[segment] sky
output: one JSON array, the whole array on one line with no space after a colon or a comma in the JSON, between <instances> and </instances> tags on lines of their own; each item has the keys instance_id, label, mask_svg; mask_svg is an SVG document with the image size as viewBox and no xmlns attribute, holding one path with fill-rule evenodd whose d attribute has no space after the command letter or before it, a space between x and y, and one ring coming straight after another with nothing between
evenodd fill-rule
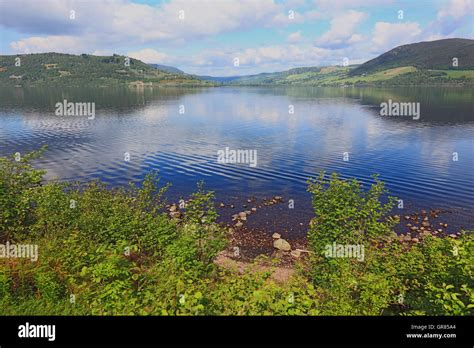
<instances>
[{"instance_id":1,"label":"sky","mask_svg":"<svg viewBox=\"0 0 474 348\"><path fill-rule=\"evenodd\" d=\"M5 55L50 52L103 55L120 54L139 59L145 62L175 66L188 73L216 76L244 75L285 70L296 67L313 66L342 65L346 58L350 64L362 63L402 44L456 37L473 39L474 35L474 0L208 0L166 0L161 1L135 0L0 0L0 54Z\"/></svg>"}]
</instances>

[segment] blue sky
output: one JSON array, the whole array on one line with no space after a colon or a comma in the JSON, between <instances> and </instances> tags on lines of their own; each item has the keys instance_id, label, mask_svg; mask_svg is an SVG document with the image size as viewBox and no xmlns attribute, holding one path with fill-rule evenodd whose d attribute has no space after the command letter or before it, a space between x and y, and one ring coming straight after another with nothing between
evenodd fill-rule
<instances>
[{"instance_id":1,"label":"blue sky","mask_svg":"<svg viewBox=\"0 0 474 348\"><path fill-rule=\"evenodd\" d=\"M175 66L190 73L220 76L241 75L286 70L294 67L332 65L342 64L344 57L351 63L361 63L401 44L455 37L474 38L474 0L209 0L168 0L164 1L132 0L0 0L0 54L17 54L47 52L82 53L105 55L116 53L130 56L147 62Z\"/></svg>"}]
</instances>

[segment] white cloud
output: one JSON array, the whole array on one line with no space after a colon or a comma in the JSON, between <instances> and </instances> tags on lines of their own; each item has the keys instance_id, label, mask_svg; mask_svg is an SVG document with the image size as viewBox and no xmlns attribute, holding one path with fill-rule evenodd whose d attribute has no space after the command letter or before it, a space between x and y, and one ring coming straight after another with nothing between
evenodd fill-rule
<instances>
[{"instance_id":1,"label":"white cloud","mask_svg":"<svg viewBox=\"0 0 474 348\"><path fill-rule=\"evenodd\" d=\"M148 49L143 49L139 51L131 52L128 53L128 56L142 61L146 63L155 63L159 64L168 63L169 61L169 56L166 54L157 51L153 49L147 48Z\"/></svg>"},{"instance_id":2,"label":"white cloud","mask_svg":"<svg viewBox=\"0 0 474 348\"><path fill-rule=\"evenodd\" d=\"M110 56L114 54L114 52L109 50L97 50L93 52L92 51L92 55L101 56Z\"/></svg>"},{"instance_id":3,"label":"white cloud","mask_svg":"<svg viewBox=\"0 0 474 348\"><path fill-rule=\"evenodd\" d=\"M287 40L289 42L295 43L301 41L302 39L301 31L296 31L298 32L294 32L288 35Z\"/></svg>"},{"instance_id":4,"label":"white cloud","mask_svg":"<svg viewBox=\"0 0 474 348\"><path fill-rule=\"evenodd\" d=\"M70 11L80 9L76 6L69 6L68 2L57 0L46 0L42 1L24 0L7 1L3 0L0 3L1 16L0 17L0 25L23 33L34 34L61 35L65 35L74 32L79 32L81 28L78 22L70 19Z\"/></svg>"},{"instance_id":5,"label":"white cloud","mask_svg":"<svg viewBox=\"0 0 474 348\"><path fill-rule=\"evenodd\" d=\"M322 10L328 11L332 11L336 9L339 11L342 9L349 9L363 7L369 7L387 5L394 3L394 0L312 0L315 6Z\"/></svg>"},{"instance_id":6,"label":"white cloud","mask_svg":"<svg viewBox=\"0 0 474 348\"><path fill-rule=\"evenodd\" d=\"M26 50L42 50L51 47L45 43L39 43L36 37L43 34L46 41L55 41L53 47L60 51L70 48L69 43L63 40L65 47L60 47L61 39L54 39L59 35L76 37L81 47L88 43L91 51L103 49L103 46L120 46L123 42L146 43L167 42L182 43L196 39L205 38L225 32L236 30L246 30L256 27L269 27L277 25L288 25L304 20L304 16L297 14L294 20L290 20L284 7L273 0L247 0L231 1L209 0L194 1L184 0L172 0L156 6L134 3L124 0L100 0L88 1L72 0L68 2L57 0L19 0L2 2L2 15L0 19L0 25L19 32L36 34L35 39L29 38L21 39L11 46L15 51ZM75 19L69 19L71 9L75 12Z\"/></svg>"},{"instance_id":7,"label":"white cloud","mask_svg":"<svg viewBox=\"0 0 474 348\"><path fill-rule=\"evenodd\" d=\"M381 6L392 3L395 17L398 8L395 1L387 0L231 0L167 0L155 5L136 3L131 0L0 0L0 29L19 34L19 38L9 44L12 52L19 53L50 52L109 54L114 53L127 53L131 56L146 62L173 65L190 72L226 75L282 70L292 67L340 64L343 57L349 57L351 62L365 60L401 44L456 36L461 37L472 36L472 13L474 9L474 0L450 0L442 2L433 21L422 29L418 23L406 22L387 23L381 20L374 25L371 39L368 32L357 32L360 26L373 6ZM281 26L292 28L288 36L282 35L279 43L258 47L259 35L253 37L246 43L239 39L236 44L213 39L223 33L232 32L245 36L247 30L258 28L275 28L274 33L284 33ZM322 19L329 22L330 28L318 38L311 36L306 29L304 38L301 32L301 27L295 24ZM191 49L185 49L179 57L168 53L167 48L194 44ZM201 53L194 53L199 47L197 41L202 39L206 41ZM240 57L241 67L233 68L233 57ZM290 10L296 11L294 20L287 17ZM75 10L75 19L70 19L70 10ZM304 45L313 39L315 47ZM184 19L179 18L180 11L184 11ZM226 48L215 48L211 45L220 45Z\"/></svg>"},{"instance_id":8,"label":"white cloud","mask_svg":"<svg viewBox=\"0 0 474 348\"><path fill-rule=\"evenodd\" d=\"M352 10L333 18L330 23L330 29L316 40L316 45L323 47L330 47L334 48L343 47L361 40L361 35L355 33L355 31L358 26L367 16L365 13Z\"/></svg>"},{"instance_id":9,"label":"white cloud","mask_svg":"<svg viewBox=\"0 0 474 348\"><path fill-rule=\"evenodd\" d=\"M276 62L292 62L296 65L303 63L309 63L316 64L331 53L330 51L322 48L312 47L301 47L293 45L285 46L287 45L276 45L274 46L268 46L256 48L250 48L238 53L238 56L242 65L255 65L266 64Z\"/></svg>"},{"instance_id":10,"label":"white cloud","mask_svg":"<svg viewBox=\"0 0 474 348\"><path fill-rule=\"evenodd\" d=\"M180 60L178 66L187 72L219 76L243 75L264 72L282 71L293 67L312 66L319 66L340 63L345 55L344 53L332 50L310 46L291 45L274 45L249 48L239 51L226 52L216 50L206 51L196 56L183 59ZM240 67L233 67L233 58L238 58L240 63Z\"/></svg>"},{"instance_id":11,"label":"white cloud","mask_svg":"<svg viewBox=\"0 0 474 348\"><path fill-rule=\"evenodd\" d=\"M372 52L382 53L397 46L414 42L438 40L453 37L466 37L461 31L470 25L472 29L472 14L474 11L474 0L451 0L445 3L437 12L437 18L423 29L417 22L395 23L379 22L375 23L372 40ZM468 30L471 34L466 36L472 36L472 30Z\"/></svg>"},{"instance_id":12,"label":"white cloud","mask_svg":"<svg viewBox=\"0 0 474 348\"><path fill-rule=\"evenodd\" d=\"M86 47L85 43L82 40L72 36L51 36L47 37L31 37L10 43L10 45L13 51L20 53L25 53L50 52L73 53L81 53Z\"/></svg>"},{"instance_id":13,"label":"white cloud","mask_svg":"<svg viewBox=\"0 0 474 348\"><path fill-rule=\"evenodd\" d=\"M414 22L400 23L377 22L374 27L372 42L376 50L381 51L386 51L400 45L411 43L419 39L422 32L418 23Z\"/></svg>"},{"instance_id":14,"label":"white cloud","mask_svg":"<svg viewBox=\"0 0 474 348\"><path fill-rule=\"evenodd\" d=\"M304 15L297 11L293 10L289 10L285 12L283 12L283 11L276 14L272 19L272 23L278 26L284 26L294 24L302 23L305 19Z\"/></svg>"},{"instance_id":15,"label":"white cloud","mask_svg":"<svg viewBox=\"0 0 474 348\"><path fill-rule=\"evenodd\" d=\"M304 12L304 14L303 14L306 21L311 21L317 19L321 19L325 18L324 14L321 12L315 10L311 10Z\"/></svg>"},{"instance_id":16,"label":"white cloud","mask_svg":"<svg viewBox=\"0 0 474 348\"><path fill-rule=\"evenodd\" d=\"M474 2L473 0L451 0L445 3L438 11L436 20L430 23L425 30L426 33L434 36L449 37L473 37L474 33L473 29L474 23L473 25Z\"/></svg>"},{"instance_id":17,"label":"white cloud","mask_svg":"<svg viewBox=\"0 0 474 348\"><path fill-rule=\"evenodd\" d=\"M474 12L474 0L450 0L445 6L438 11L437 16L438 19L442 19L446 17L451 17L454 19L458 19L465 16L471 16L471 20Z\"/></svg>"}]
</instances>

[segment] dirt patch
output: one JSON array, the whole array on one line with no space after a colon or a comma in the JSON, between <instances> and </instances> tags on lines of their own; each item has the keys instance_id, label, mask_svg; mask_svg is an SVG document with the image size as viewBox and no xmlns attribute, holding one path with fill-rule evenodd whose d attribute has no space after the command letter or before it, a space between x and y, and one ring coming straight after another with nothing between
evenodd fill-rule
<instances>
[{"instance_id":1,"label":"dirt patch","mask_svg":"<svg viewBox=\"0 0 474 348\"><path fill-rule=\"evenodd\" d=\"M238 273L238 274L253 273L261 273L266 272L270 273L270 279L278 283L285 283L289 281L295 273L295 270L292 268L279 265L272 265L267 262L251 262L240 261L235 259L230 255L227 250L219 254L214 261L215 264L219 266Z\"/></svg>"}]
</instances>

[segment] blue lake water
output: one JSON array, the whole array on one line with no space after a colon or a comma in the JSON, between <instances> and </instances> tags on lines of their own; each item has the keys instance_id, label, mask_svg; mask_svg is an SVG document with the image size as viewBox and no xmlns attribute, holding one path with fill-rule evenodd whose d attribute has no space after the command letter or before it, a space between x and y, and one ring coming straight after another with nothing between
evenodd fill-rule
<instances>
[{"instance_id":1,"label":"blue lake water","mask_svg":"<svg viewBox=\"0 0 474 348\"><path fill-rule=\"evenodd\" d=\"M0 100L0 156L29 152L46 143L50 147L37 165L48 170L47 178L84 181L98 178L111 185L123 185L130 181L139 182L150 170L159 170L163 182L171 182L170 197L176 199L195 190L197 180L204 180L208 189L215 190L218 201L230 201L252 196L263 198L278 195L295 201L296 210L283 212L282 220L306 221L311 211L306 181L322 171L339 173L344 178L357 178L365 184L373 182L371 176L377 173L392 194L403 200L404 208L399 214L430 208L448 209L447 219L455 227L473 228L474 221L474 92L468 89L414 88L279 88L223 87L203 89L59 89L38 87L27 89L2 89ZM389 100L420 103L421 115L419 121L408 117L380 116L380 103ZM80 116L55 116L55 103L65 100L76 102L95 102L95 119ZM253 168L246 164L225 164L217 162L217 151L226 149L257 150L257 166ZM130 161L125 161L124 152L130 153ZM344 152L348 152L348 160L344 161ZM453 160L453 153L457 153L457 161ZM295 110L289 114L289 105Z\"/></svg>"}]
</instances>

